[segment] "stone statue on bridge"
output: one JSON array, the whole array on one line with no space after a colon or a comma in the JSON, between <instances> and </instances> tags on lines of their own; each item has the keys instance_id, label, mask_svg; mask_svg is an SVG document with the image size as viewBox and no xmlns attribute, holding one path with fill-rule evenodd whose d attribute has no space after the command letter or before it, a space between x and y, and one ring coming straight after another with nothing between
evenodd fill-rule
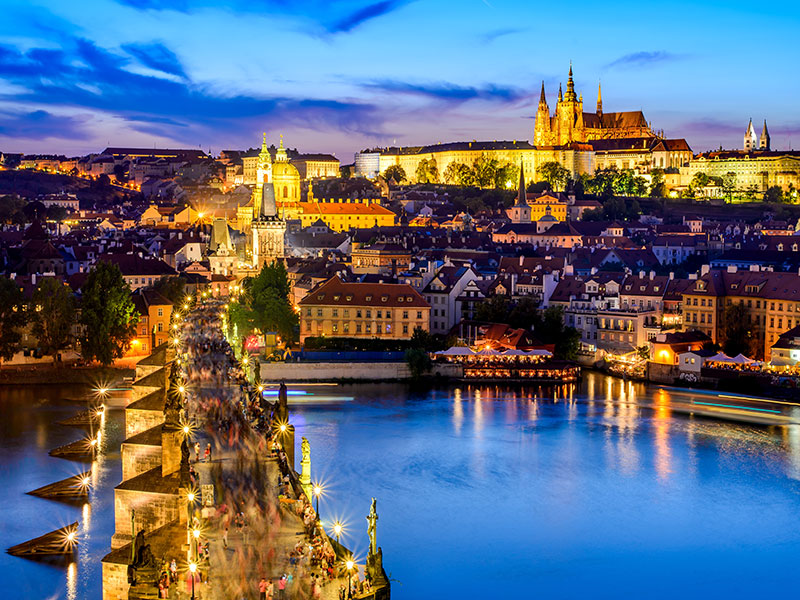
<instances>
[{"instance_id":1,"label":"stone statue on bridge","mask_svg":"<svg viewBox=\"0 0 800 600\"><path fill-rule=\"evenodd\" d=\"M302 457L301 460L301 472L299 478L300 485L308 499L310 503L313 501L312 494L311 471L310 444L305 436L304 438L303 436L301 446Z\"/></svg>"},{"instance_id":2,"label":"stone statue on bridge","mask_svg":"<svg viewBox=\"0 0 800 600\"><path fill-rule=\"evenodd\" d=\"M382 549L377 546L376 533L376 526L378 518L376 507L376 500L373 496L370 513L366 518L368 522L369 550L366 563L366 572L375 588L387 586L388 582L382 564Z\"/></svg>"},{"instance_id":3,"label":"stone statue on bridge","mask_svg":"<svg viewBox=\"0 0 800 600\"><path fill-rule=\"evenodd\" d=\"M378 519L378 515L376 509L376 498L372 497L371 509L369 514L366 518L368 522L369 550L369 555L373 555L377 553L376 530L376 524Z\"/></svg>"}]
</instances>

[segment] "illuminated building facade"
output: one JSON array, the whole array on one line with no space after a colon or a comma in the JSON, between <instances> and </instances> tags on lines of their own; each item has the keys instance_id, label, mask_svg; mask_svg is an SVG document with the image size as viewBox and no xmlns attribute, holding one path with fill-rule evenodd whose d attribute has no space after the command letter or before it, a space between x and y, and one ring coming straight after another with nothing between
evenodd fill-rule
<instances>
[{"instance_id":1,"label":"illuminated building facade","mask_svg":"<svg viewBox=\"0 0 800 600\"><path fill-rule=\"evenodd\" d=\"M396 217L395 213L379 204L303 202L299 204L299 214L302 228L308 227L320 220L334 231L340 232L352 229L392 226L396 224Z\"/></svg>"},{"instance_id":2,"label":"illuminated building facade","mask_svg":"<svg viewBox=\"0 0 800 600\"><path fill-rule=\"evenodd\" d=\"M308 337L318 336L369 339L410 339L417 327L429 332L431 307L412 286L405 284L344 283L338 276L334 276L307 294L300 302L300 339L301 343Z\"/></svg>"}]
</instances>

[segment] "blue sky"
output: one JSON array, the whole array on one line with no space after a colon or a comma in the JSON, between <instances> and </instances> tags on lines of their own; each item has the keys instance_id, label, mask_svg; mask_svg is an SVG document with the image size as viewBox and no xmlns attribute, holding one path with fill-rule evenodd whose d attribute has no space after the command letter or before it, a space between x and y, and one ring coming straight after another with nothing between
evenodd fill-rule
<instances>
[{"instance_id":1,"label":"blue sky","mask_svg":"<svg viewBox=\"0 0 800 600\"><path fill-rule=\"evenodd\" d=\"M749 117L759 126L766 117L775 148L800 147L800 81L792 48L800 20L797 2L776 1L764 6L741 2L668 3L620 2L614 4L481 0L79 0L0 0L0 150L84 154L111 145L202 147L214 151L258 145L262 129L275 141L281 132L289 146L308 152L333 152L346 164L357 150L374 145L421 144L461 140L531 139L540 85L544 80L551 109L571 59L586 110L594 110L598 81L602 81L605 111L642 109L650 122L671 137L686 137L695 152L718 147L739 148Z\"/></svg>"}]
</instances>

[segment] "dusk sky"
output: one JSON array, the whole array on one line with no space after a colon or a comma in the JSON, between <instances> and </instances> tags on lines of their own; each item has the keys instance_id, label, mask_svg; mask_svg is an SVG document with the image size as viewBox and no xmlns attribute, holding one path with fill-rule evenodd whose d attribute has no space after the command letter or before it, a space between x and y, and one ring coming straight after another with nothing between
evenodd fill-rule
<instances>
[{"instance_id":1,"label":"dusk sky","mask_svg":"<svg viewBox=\"0 0 800 600\"><path fill-rule=\"evenodd\" d=\"M259 145L262 129L274 140L283 132L287 145L305 152L334 152L343 163L352 162L353 152L375 145L409 145L464 140L531 140L540 85L544 79L551 111L572 59L577 91L583 93L585 110L595 110L598 80L602 81L605 112L642 109L647 119L669 137L685 137L695 152L717 147L740 148L748 119L752 117L759 133L766 117L775 149L800 147L800 84L795 47L800 13L795 0L758 3L732 1L651 3L517 2L502 0L302 0L77 0L0 0L0 151L81 154L101 151L106 145L199 147L213 151Z\"/></svg>"}]
</instances>

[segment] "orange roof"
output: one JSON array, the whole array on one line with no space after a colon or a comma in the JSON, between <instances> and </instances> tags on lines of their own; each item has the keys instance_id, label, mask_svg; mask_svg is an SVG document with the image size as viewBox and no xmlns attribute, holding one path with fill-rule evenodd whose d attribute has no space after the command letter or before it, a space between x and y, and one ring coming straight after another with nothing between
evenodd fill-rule
<instances>
[{"instance_id":1,"label":"orange roof","mask_svg":"<svg viewBox=\"0 0 800 600\"><path fill-rule=\"evenodd\" d=\"M316 203L302 202L298 204L304 214L327 215L333 216L340 215L379 216L396 216L393 212L386 208L376 203L369 204L353 203Z\"/></svg>"},{"instance_id":2,"label":"orange roof","mask_svg":"<svg viewBox=\"0 0 800 600\"><path fill-rule=\"evenodd\" d=\"M338 276L334 276L307 294L298 304L303 305L347 306L376 307L397 307L430 308L429 304L412 286L405 284L389 284L357 283L343 282Z\"/></svg>"}]
</instances>

